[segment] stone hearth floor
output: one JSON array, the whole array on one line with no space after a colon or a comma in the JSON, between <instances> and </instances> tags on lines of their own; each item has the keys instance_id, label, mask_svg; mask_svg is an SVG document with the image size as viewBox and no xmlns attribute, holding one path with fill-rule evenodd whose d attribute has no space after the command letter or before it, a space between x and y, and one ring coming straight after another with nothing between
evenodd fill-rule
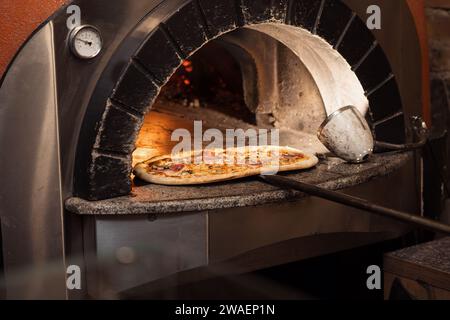
<instances>
[{"instance_id":1,"label":"stone hearth floor","mask_svg":"<svg viewBox=\"0 0 450 320\"><path fill-rule=\"evenodd\" d=\"M252 177L234 181L207 185L187 186L166 186L151 184L146 184L136 181L131 195L99 201L88 201L75 197L67 199L65 204L67 210L73 213L83 215L137 215L178 213L260 205L270 203L297 200L305 196L302 192L282 189L259 181L257 177ZM374 155L364 164L348 164L339 159L331 157L320 161L319 165L309 170L281 174L303 182L317 185L330 190L338 190L352 187L366 182L372 179L390 174L401 167L412 157L412 153L387 153Z\"/></svg>"}]
</instances>

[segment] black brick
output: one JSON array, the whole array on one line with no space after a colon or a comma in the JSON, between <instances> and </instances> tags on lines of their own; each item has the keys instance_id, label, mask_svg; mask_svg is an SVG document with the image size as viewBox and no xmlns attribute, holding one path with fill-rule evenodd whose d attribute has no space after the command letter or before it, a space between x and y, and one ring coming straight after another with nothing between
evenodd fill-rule
<instances>
[{"instance_id":1,"label":"black brick","mask_svg":"<svg viewBox=\"0 0 450 320\"><path fill-rule=\"evenodd\" d=\"M207 22L208 28L210 32L213 37L225 32L235 29L238 25L237 13L234 0L210 1L212 0L199 0L200 5L205 15Z\"/></svg>"},{"instance_id":2,"label":"black brick","mask_svg":"<svg viewBox=\"0 0 450 320\"><path fill-rule=\"evenodd\" d=\"M111 105L106 108L100 129L99 136L99 141L96 148L106 151L125 153L131 153L135 147L134 143L141 126L143 117L141 118L131 114L120 108Z\"/></svg>"},{"instance_id":3,"label":"black brick","mask_svg":"<svg viewBox=\"0 0 450 320\"><path fill-rule=\"evenodd\" d=\"M273 0L272 3L272 18L276 20L281 22L285 22L287 18L287 13L289 0Z\"/></svg>"},{"instance_id":4,"label":"black brick","mask_svg":"<svg viewBox=\"0 0 450 320\"><path fill-rule=\"evenodd\" d=\"M292 11L291 15L292 19L291 23L296 26L299 26L308 30L312 31L316 21L319 11L321 3L321 0L296 0L292 6Z\"/></svg>"},{"instance_id":5,"label":"black brick","mask_svg":"<svg viewBox=\"0 0 450 320\"><path fill-rule=\"evenodd\" d=\"M317 31L317 34L325 39L333 46L335 45L341 36L352 16L352 11L344 4L339 0L329 0L325 2L323 11Z\"/></svg>"},{"instance_id":6,"label":"black brick","mask_svg":"<svg viewBox=\"0 0 450 320\"><path fill-rule=\"evenodd\" d=\"M113 93L111 98L133 109L139 113L143 114L147 111L149 106L156 97L158 92L158 88L150 78L150 77L145 74L133 63L131 63L123 75Z\"/></svg>"},{"instance_id":7,"label":"black brick","mask_svg":"<svg viewBox=\"0 0 450 320\"><path fill-rule=\"evenodd\" d=\"M283 21L284 22L286 18L287 0L242 0L242 10L245 20L247 24L261 23L273 20Z\"/></svg>"},{"instance_id":8,"label":"black brick","mask_svg":"<svg viewBox=\"0 0 450 320\"><path fill-rule=\"evenodd\" d=\"M368 91L373 89L384 81L390 75L392 71L389 63L383 51L379 45L369 54L369 55L364 61L358 68L355 72L359 79L365 90Z\"/></svg>"},{"instance_id":9,"label":"black brick","mask_svg":"<svg viewBox=\"0 0 450 320\"><path fill-rule=\"evenodd\" d=\"M181 63L181 59L173 46L160 27L153 32L146 41L144 45L140 49L136 56L139 61L155 78L158 85L164 84Z\"/></svg>"},{"instance_id":10,"label":"black brick","mask_svg":"<svg viewBox=\"0 0 450 320\"><path fill-rule=\"evenodd\" d=\"M183 53L185 57L189 56L194 51L204 44L208 40L202 21L201 15L194 1L192 1L186 5L168 19L165 23L167 29Z\"/></svg>"},{"instance_id":11,"label":"black brick","mask_svg":"<svg viewBox=\"0 0 450 320\"><path fill-rule=\"evenodd\" d=\"M405 143L406 139L405 130L404 116L400 116L396 118L386 122L376 127L375 131L377 140L387 142L399 144Z\"/></svg>"},{"instance_id":12,"label":"black brick","mask_svg":"<svg viewBox=\"0 0 450 320\"><path fill-rule=\"evenodd\" d=\"M126 195L130 193L132 188L131 181L131 157L123 158L100 154L94 152L92 156L92 164L89 170L89 176L90 180L89 187L89 200L99 200Z\"/></svg>"},{"instance_id":13,"label":"black brick","mask_svg":"<svg viewBox=\"0 0 450 320\"><path fill-rule=\"evenodd\" d=\"M344 38L338 49L341 54L347 61L352 66L359 62L361 59L368 51L371 47L375 39L374 37L366 25L359 17L355 17L348 30Z\"/></svg>"},{"instance_id":14,"label":"black brick","mask_svg":"<svg viewBox=\"0 0 450 320\"><path fill-rule=\"evenodd\" d=\"M398 88L396 83L395 78L393 78L385 84L380 88L369 96L369 100L374 121L378 121L392 115L402 110L402 104L401 99Z\"/></svg>"}]
</instances>

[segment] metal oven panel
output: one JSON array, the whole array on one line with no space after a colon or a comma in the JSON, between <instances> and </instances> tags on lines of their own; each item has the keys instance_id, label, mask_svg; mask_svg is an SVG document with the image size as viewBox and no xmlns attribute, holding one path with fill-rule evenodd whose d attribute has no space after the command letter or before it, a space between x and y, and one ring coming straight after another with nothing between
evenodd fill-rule
<instances>
[{"instance_id":1,"label":"metal oven panel","mask_svg":"<svg viewBox=\"0 0 450 320\"><path fill-rule=\"evenodd\" d=\"M37 297L60 298L65 296L65 281L62 195L60 176L60 162L58 120L58 101L56 91L56 73L54 61L53 23L49 23L41 29L20 53L5 79L0 92L0 151L9 155L0 157L0 179L6 187L0 188L0 215L2 231L4 260L7 285L7 297L12 299Z\"/></svg>"},{"instance_id":2,"label":"metal oven panel","mask_svg":"<svg viewBox=\"0 0 450 320\"><path fill-rule=\"evenodd\" d=\"M104 217L98 216L88 222L94 228L88 228L92 233L85 237L93 240L85 248L85 255L87 259L87 267L88 277L94 281L88 281L87 290L92 297L113 297L117 293L182 271L208 265L207 213L203 212L199 213L175 216L161 217L151 220L146 217Z\"/></svg>"}]
</instances>

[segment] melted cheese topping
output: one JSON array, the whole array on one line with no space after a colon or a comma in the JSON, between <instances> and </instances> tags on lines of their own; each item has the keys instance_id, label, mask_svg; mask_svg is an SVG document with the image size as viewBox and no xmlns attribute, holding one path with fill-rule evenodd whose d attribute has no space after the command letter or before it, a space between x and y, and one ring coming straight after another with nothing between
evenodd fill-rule
<instances>
[{"instance_id":1,"label":"melted cheese topping","mask_svg":"<svg viewBox=\"0 0 450 320\"><path fill-rule=\"evenodd\" d=\"M150 159L147 163L147 173L153 175L172 177L176 178L210 176L228 174L242 173L251 169L259 169L265 166L274 166L272 165L286 166L291 165L308 158L300 152L292 152L261 147L261 148L222 150L205 150L201 152L180 155L172 158L168 156L153 162ZM203 154L203 158L198 156Z\"/></svg>"}]
</instances>

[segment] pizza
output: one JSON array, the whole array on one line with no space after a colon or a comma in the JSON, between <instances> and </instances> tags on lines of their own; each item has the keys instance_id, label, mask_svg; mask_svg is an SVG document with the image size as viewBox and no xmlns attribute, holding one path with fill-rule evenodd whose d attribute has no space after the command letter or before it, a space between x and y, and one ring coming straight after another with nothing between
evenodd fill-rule
<instances>
[{"instance_id":1,"label":"pizza","mask_svg":"<svg viewBox=\"0 0 450 320\"><path fill-rule=\"evenodd\" d=\"M318 157L290 147L264 146L252 147L233 148L223 149L210 149L157 156L138 164L134 168L134 173L138 178L151 183L167 185L188 185L212 183L263 174L275 174L279 172L306 169L313 167L318 163Z\"/></svg>"}]
</instances>

